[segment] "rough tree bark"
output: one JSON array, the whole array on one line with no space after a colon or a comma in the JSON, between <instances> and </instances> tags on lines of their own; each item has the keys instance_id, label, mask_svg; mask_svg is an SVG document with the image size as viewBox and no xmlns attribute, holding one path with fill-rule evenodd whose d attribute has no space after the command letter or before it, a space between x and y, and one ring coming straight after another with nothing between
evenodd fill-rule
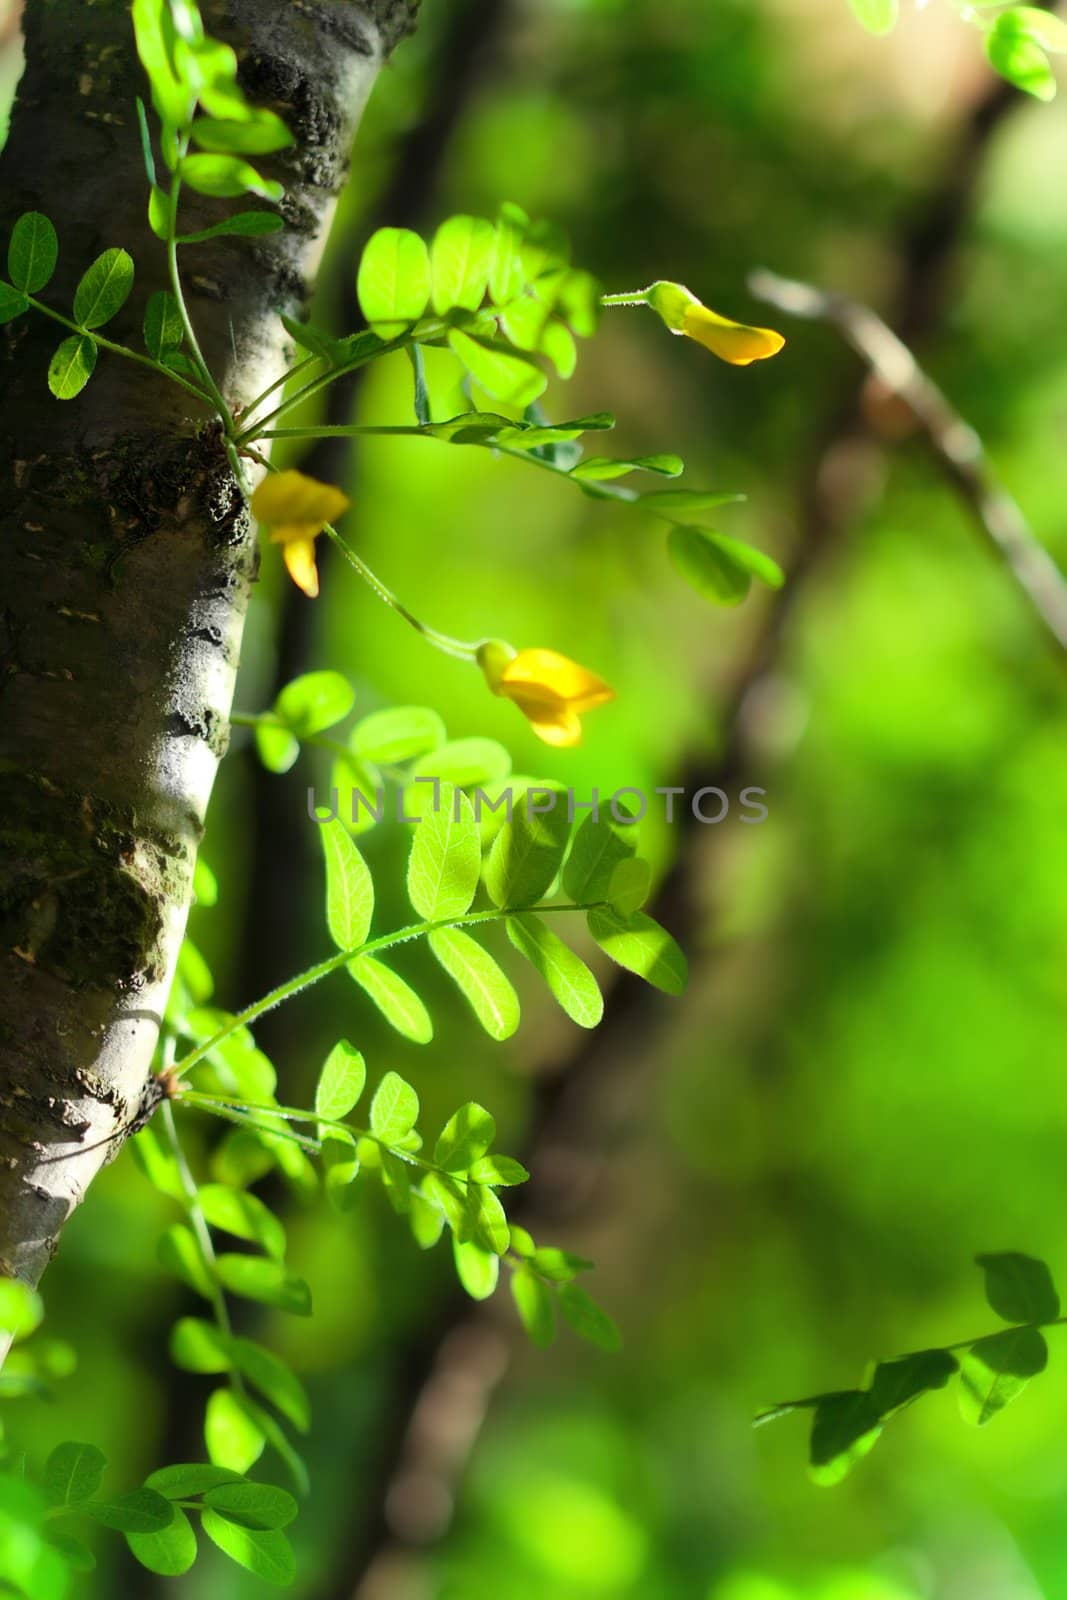
<instances>
[{"instance_id":1,"label":"rough tree bark","mask_svg":"<svg viewBox=\"0 0 1067 1600\"><path fill-rule=\"evenodd\" d=\"M47 393L45 367L64 331L33 312L0 329L0 446L6 468L0 488L4 576L0 623L0 1272L36 1282L54 1249L61 1225L152 1095L147 1075L190 899L192 866L217 765L223 751L244 615L256 565L254 533L213 424L181 391L144 369L105 354L83 395L64 405ZM237 49L249 98L281 113L297 137L294 148L260 164L286 185L284 232L264 240L222 239L186 252L188 299L205 354L228 402L239 407L280 373L284 350L278 310L299 311L345 169L355 125L382 59L414 21L416 0L206 0L205 23ZM107 333L136 347L144 301L166 282L162 247L150 233L133 97L143 91L126 0L29 0L25 20L27 62L0 168L0 239L23 209L45 211L60 231L60 266L45 298L66 312L79 275L99 251L115 243L129 248L137 268L136 290ZM183 215L191 229L217 219L228 204L188 195Z\"/></svg>"}]
</instances>

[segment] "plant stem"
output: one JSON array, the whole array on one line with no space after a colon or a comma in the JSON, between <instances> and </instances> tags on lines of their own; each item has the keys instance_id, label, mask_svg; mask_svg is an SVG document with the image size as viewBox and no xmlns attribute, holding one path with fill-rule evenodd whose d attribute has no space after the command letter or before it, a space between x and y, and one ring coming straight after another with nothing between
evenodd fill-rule
<instances>
[{"instance_id":1,"label":"plant stem","mask_svg":"<svg viewBox=\"0 0 1067 1600\"><path fill-rule=\"evenodd\" d=\"M199 1199L198 1187L190 1169L177 1130L171 1102L167 1099L162 1103L161 1112L165 1133L174 1155L185 1200L185 1209L197 1241L211 1288L211 1304L217 1327L226 1341L232 1336L232 1328L224 1294L218 1277L217 1262L209 1227ZM229 1377L230 1385L238 1392L244 1392L243 1378L236 1370L230 1370Z\"/></svg>"},{"instance_id":2,"label":"plant stem","mask_svg":"<svg viewBox=\"0 0 1067 1600\"><path fill-rule=\"evenodd\" d=\"M357 555L331 524L326 524L324 531L341 551L345 559L381 600L392 609L434 647L451 656L466 661L476 660L478 643L460 641L435 629L414 615Z\"/></svg>"},{"instance_id":3,"label":"plant stem","mask_svg":"<svg viewBox=\"0 0 1067 1600\"><path fill-rule=\"evenodd\" d=\"M184 330L194 359L200 371L209 395L218 410L228 441L234 438L234 421L228 406L216 384L200 348L196 333L184 298L177 258L177 212L181 186L180 163L188 148L189 137L186 133L179 142L177 167L170 187L166 243L169 278Z\"/></svg>"},{"instance_id":4,"label":"plant stem","mask_svg":"<svg viewBox=\"0 0 1067 1600\"><path fill-rule=\"evenodd\" d=\"M28 305L73 332L90 339L99 347L145 367L177 384L202 402L211 403L211 397L177 373L155 361L151 358L107 338L94 330L83 327L34 297L27 295Z\"/></svg>"},{"instance_id":5,"label":"plant stem","mask_svg":"<svg viewBox=\"0 0 1067 1600\"><path fill-rule=\"evenodd\" d=\"M461 928L499 921L520 913L546 913L586 911L602 907L605 901L586 903L538 904L532 906L469 912L455 917L423 921L382 936L349 950L336 953L284 982L228 1020L217 1033L197 1046L176 1064L171 1075L175 1078L183 1077L232 1034L360 956L374 954L439 930Z\"/></svg>"}]
</instances>

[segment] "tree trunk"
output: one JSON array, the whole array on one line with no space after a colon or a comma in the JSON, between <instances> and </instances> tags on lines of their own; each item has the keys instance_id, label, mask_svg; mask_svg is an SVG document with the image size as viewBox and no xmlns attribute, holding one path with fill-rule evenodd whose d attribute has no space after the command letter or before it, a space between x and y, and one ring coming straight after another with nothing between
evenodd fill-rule
<instances>
[{"instance_id":1,"label":"tree trunk","mask_svg":"<svg viewBox=\"0 0 1067 1600\"><path fill-rule=\"evenodd\" d=\"M9 471L0 487L5 598L0 604L0 787L0 1272L36 1282L53 1251L61 1225L152 1097L148 1071L188 909L192 868L215 771L224 751L244 615L257 564L253 528L211 419L195 415L195 399L146 369L103 352L90 385L72 403L53 400L44 381L48 360L65 331L33 311L0 329L0 443ZM413 22L418 0L210 0L203 7L207 29L236 46L248 97L281 113L297 138L293 149L256 163L285 183L285 231L263 240L223 239L183 250L187 297L208 363L231 407L246 402L282 371L284 336L277 312L299 312L345 168L355 125L382 59ZM163 246L150 234L134 100L143 90L126 0L29 0L25 20L27 63L0 168L0 238L24 209L45 211L59 230L61 264L43 299L68 314L77 278L103 248L129 248L137 269L136 290L106 333L136 348L147 295L166 284ZM205 226L236 204L183 193L182 231Z\"/></svg>"}]
</instances>

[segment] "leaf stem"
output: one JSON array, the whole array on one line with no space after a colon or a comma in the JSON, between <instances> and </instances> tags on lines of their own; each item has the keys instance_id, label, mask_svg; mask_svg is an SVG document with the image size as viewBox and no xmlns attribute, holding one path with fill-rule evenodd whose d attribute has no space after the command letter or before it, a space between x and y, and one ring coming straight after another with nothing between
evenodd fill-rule
<instances>
[{"instance_id":1,"label":"leaf stem","mask_svg":"<svg viewBox=\"0 0 1067 1600\"><path fill-rule=\"evenodd\" d=\"M50 307L35 297L27 295L27 300L30 306L74 333L90 339L101 348L131 361L169 379L203 402L211 403L211 397L177 373L149 357L105 337L93 329L88 329Z\"/></svg>"},{"instance_id":2,"label":"leaf stem","mask_svg":"<svg viewBox=\"0 0 1067 1600\"><path fill-rule=\"evenodd\" d=\"M521 913L547 913L585 911L600 908L605 902L598 901L587 903L557 903L469 912L455 917L423 921L382 936L346 951L337 952L284 982L231 1018L210 1038L203 1041L177 1063L169 1075L174 1079L181 1078L235 1032L257 1020L262 1015L297 995L356 958L376 953L444 929L461 928L499 921Z\"/></svg>"},{"instance_id":3,"label":"leaf stem","mask_svg":"<svg viewBox=\"0 0 1067 1600\"><path fill-rule=\"evenodd\" d=\"M466 661L475 661L479 643L461 641L439 631L415 616L379 578L355 552L331 524L326 524L324 530L341 552L344 558L376 595L434 647L452 657Z\"/></svg>"}]
</instances>

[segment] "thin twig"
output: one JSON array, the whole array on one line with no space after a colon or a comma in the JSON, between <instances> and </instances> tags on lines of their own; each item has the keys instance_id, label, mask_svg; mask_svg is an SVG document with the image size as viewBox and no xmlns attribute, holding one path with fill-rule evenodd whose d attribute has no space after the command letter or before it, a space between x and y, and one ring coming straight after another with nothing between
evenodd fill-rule
<instances>
[{"instance_id":1,"label":"thin twig","mask_svg":"<svg viewBox=\"0 0 1067 1600\"><path fill-rule=\"evenodd\" d=\"M1038 542L1019 504L1000 481L976 431L960 416L904 343L875 311L859 302L762 269L749 275L749 290L757 297L786 314L830 324L862 359L887 392L904 403L923 432L941 468L957 490L985 536L1011 572L1038 617L1061 651L1067 652L1067 582L1046 549Z\"/></svg>"}]
</instances>

